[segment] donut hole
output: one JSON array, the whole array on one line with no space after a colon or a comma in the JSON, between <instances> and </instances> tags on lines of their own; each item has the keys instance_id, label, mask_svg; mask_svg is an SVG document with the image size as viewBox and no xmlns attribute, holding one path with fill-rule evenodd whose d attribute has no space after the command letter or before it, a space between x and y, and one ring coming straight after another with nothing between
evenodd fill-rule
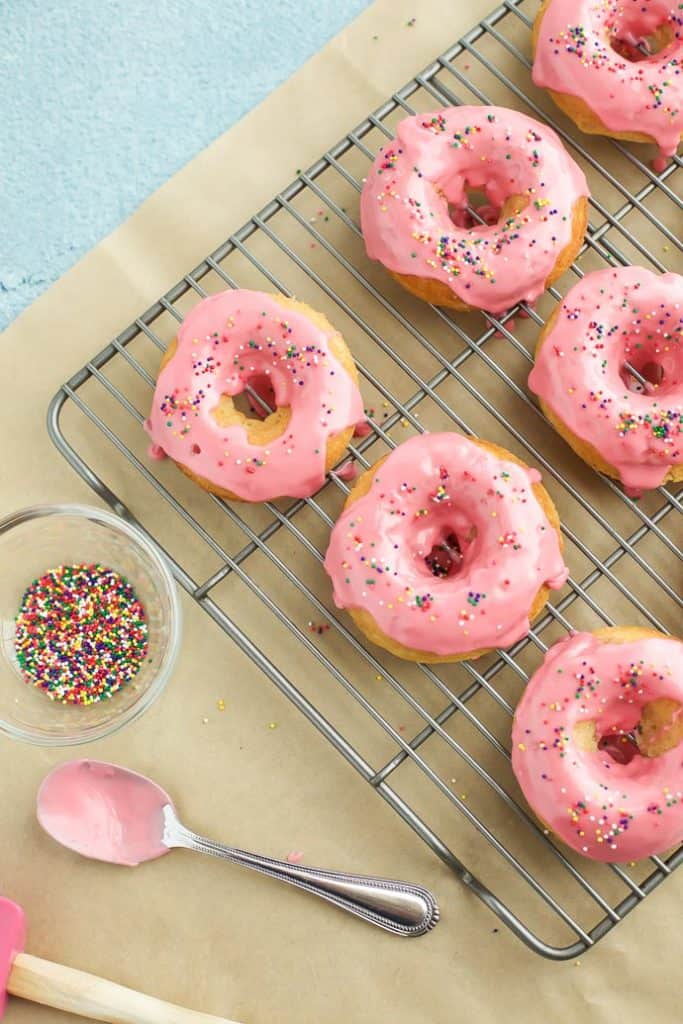
<instances>
[{"instance_id":1,"label":"donut hole","mask_svg":"<svg viewBox=\"0 0 683 1024\"><path fill-rule=\"evenodd\" d=\"M473 229L493 226L521 212L527 205L529 198L519 195L508 196L501 204L485 186L478 186L465 182L462 197L457 200L447 199L449 217L455 226L462 229Z\"/></svg>"},{"instance_id":2,"label":"donut hole","mask_svg":"<svg viewBox=\"0 0 683 1024\"><path fill-rule=\"evenodd\" d=\"M670 22L664 22L651 30L643 30L641 26L635 24L631 25L626 21L613 31L610 37L610 46L619 56L630 62L636 63L657 57L675 40L675 32Z\"/></svg>"},{"instance_id":3,"label":"donut hole","mask_svg":"<svg viewBox=\"0 0 683 1024\"><path fill-rule=\"evenodd\" d=\"M635 757L642 754L634 733L621 730L613 730L601 735L597 721L586 721L579 723L575 726L573 735L575 743L580 749L591 752L601 751L606 754L615 762L621 764L628 764Z\"/></svg>"},{"instance_id":4,"label":"donut hole","mask_svg":"<svg viewBox=\"0 0 683 1024\"><path fill-rule=\"evenodd\" d=\"M664 383L665 370L661 363L650 360L639 366L630 361L623 364L620 371L621 378L629 391L636 393L648 393L654 390L661 390Z\"/></svg>"},{"instance_id":5,"label":"donut hole","mask_svg":"<svg viewBox=\"0 0 683 1024\"><path fill-rule=\"evenodd\" d=\"M211 412L212 417L219 426L226 428L236 425L245 426L248 442L258 446L264 446L274 441L285 433L291 418L291 408L287 406L277 406L270 376L256 372L245 380L242 390L234 395L223 394Z\"/></svg>"},{"instance_id":6,"label":"donut hole","mask_svg":"<svg viewBox=\"0 0 683 1024\"><path fill-rule=\"evenodd\" d=\"M464 201L458 204L452 202L448 203L449 216L456 227L467 229L478 226L489 226L497 223L500 216L500 207L492 202L484 189L470 187L466 185L465 190Z\"/></svg>"},{"instance_id":7,"label":"donut hole","mask_svg":"<svg viewBox=\"0 0 683 1024\"><path fill-rule=\"evenodd\" d=\"M599 721L592 720L580 722L574 727L573 734L574 742L579 749L591 752L599 751L606 754L618 764L628 764L636 757L654 758L662 755L673 749L683 741L683 705L673 699L659 698L645 704L641 710L641 718L632 731L614 727L602 733Z\"/></svg>"},{"instance_id":8,"label":"donut hole","mask_svg":"<svg viewBox=\"0 0 683 1024\"><path fill-rule=\"evenodd\" d=\"M683 381L683 337L675 332L663 331L656 333L630 332L624 340L622 351L622 360L619 371L621 379L629 391L662 396L679 387Z\"/></svg>"},{"instance_id":9,"label":"donut hole","mask_svg":"<svg viewBox=\"0 0 683 1024\"><path fill-rule=\"evenodd\" d=\"M597 742L597 749L605 753L615 762L619 764L627 764L642 753L639 747L635 737L632 733L620 733L618 734L607 734L599 738Z\"/></svg>"},{"instance_id":10,"label":"donut hole","mask_svg":"<svg viewBox=\"0 0 683 1024\"><path fill-rule=\"evenodd\" d=\"M246 419L265 420L276 408L275 395L270 377L264 374L257 374L248 380L243 391L232 398L233 407Z\"/></svg>"},{"instance_id":11,"label":"donut hole","mask_svg":"<svg viewBox=\"0 0 683 1024\"><path fill-rule=\"evenodd\" d=\"M628 339L623 349L622 361L619 370L619 374L624 385L630 392L664 395L680 386L683 379L683 345L680 339L673 335L665 335L643 339L637 336Z\"/></svg>"},{"instance_id":12,"label":"donut hole","mask_svg":"<svg viewBox=\"0 0 683 1024\"><path fill-rule=\"evenodd\" d=\"M449 531L441 540L435 542L424 559L425 566L432 576L439 578L447 578L456 575L462 566L463 554L457 536L453 531Z\"/></svg>"}]
</instances>

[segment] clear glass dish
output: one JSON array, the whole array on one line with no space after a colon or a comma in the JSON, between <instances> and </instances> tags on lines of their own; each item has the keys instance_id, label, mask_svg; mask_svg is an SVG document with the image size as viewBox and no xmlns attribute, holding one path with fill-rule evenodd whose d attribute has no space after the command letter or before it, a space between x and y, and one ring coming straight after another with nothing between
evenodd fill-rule
<instances>
[{"instance_id":1,"label":"clear glass dish","mask_svg":"<svg viewBox=\"0 0 683 1024\"><path fill-rule=\"evenodd\" d=\"M85 505L41 505L20 510L0 520L0 732L12 738L46 746L65 746L84 743L107 736L140 717L164 690L176 659L181 637L181 612L175 582L162 555L136 528L109 512ZM95 562L121 573L129 581L145 609L148 625L149 654L132 681L109 699L85 706L61 704L50 699L45 691L24 681L15 652L15 619L25 591L34 579L58 565Z\"/></svg>"}]
</instances>

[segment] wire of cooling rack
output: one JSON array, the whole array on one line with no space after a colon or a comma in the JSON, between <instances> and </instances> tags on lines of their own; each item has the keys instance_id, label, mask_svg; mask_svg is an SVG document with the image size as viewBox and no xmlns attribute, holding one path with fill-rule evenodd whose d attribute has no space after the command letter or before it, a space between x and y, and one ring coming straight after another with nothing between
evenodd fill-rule
<instances>
[{"instance_id":1,"label":"wire of cooling rack","mask_svg":"<svg viewBox=\"0 0 683 1024\"><path fill-rule=\"evenodd\" d=\"M637 878L627 865L590 865L555 845L515 793L509 774L509 749L487 716L491 708L508 724L514 709L506 680L526 684L528 659L547 650L553 631L573 628L569 616L586 609L602 626L614 623L600 590L605 586L656 629L667 630L651 600L653 592L670 608L681 609L678 589L644 551L655 540L671 561L682 558L669 525L671 513L681 511L681 495L660 487L655 508L631 500L613 481L602 477L603 493L627 515L631 528L621 530L530 436L545 421L506 363L489 352L496 336L523 370L533 360L515 329L515 315L540 328L546 319L537 309L523 305L500 317L486 316L483 331L437 308L430 311L440 332L458 343L459 354L449 359L430 332L388 297L353 252L361 231L337 195L340 188L359 193L362 174L355 168L374 159L376 147L392 136L393 116L415 112L411 101L429 100L433 106L493 101L472 66L499 92L552 125L592 174L614 192L617 209L601 197L591 199L591 221L581 254L613 266L629 263L626 247L660 271L667 268L627 222L634 215L678 252L682 243L658 210L680 212L683 206L671 185L682 164L677 157L658 175L621 143L608 144L643 184L632 191L562 122L556 123L516 81L530 66L525 54L531 22L523 0L508 0L340 141L66 382L49 406L48 431L60 451L97 494L162 546L180 584L466 886L535 952L554 959L571 959L594 945L683 861L683 848L640 864ZM302 280L350 323L364 343L352 347L364 383L392 412L371 421L372 433L349 446L348 454L362 469L374 462L374 447L394 448L397 428L422 429L425 408L463 432L475 433L444 390L453 383L540 467L564 499L575 504L605 538L605 551L595 551L575 525L563 524L565 540L582 560L562 595L548 605L528 636L486 664L464 662L455 667L416 666L418 685L357 635L345 618L331 611L320 566L324 554L315 527L331 528L330 500L350 490L337 466L320 492L308 500L265 504L268 524L253 518L250 509L205 495L206 507L230 527L234 542L206 524L125 438L131 422L140 435L155 378L136 345L149 346L157 358L170 339L161 322L182 320L177 304L189 293L204 296L203 278L233 288L247 272L290 296L289 274ZM383 754L364 750L288 676L224 606L221 587L233 579L263 606L263 615L295 640L309 664L340 688L355 715L365 715L380 732ZM112 465L131 474L130 494L151 487L219 566L202 577L159 540L158 531L119 497L103 476ZM475 841L492 857L495 888L472 873L428 818L419 799L409 799L399 781L407 768L441 798L448 814L469 827L467 843L473 859L480 857ZM261 562L324 620L345 654L333 658L263 580ZM430 753L435 742L472 777L504 817L494 825L458 791ZM107 450L106 468L97 472L68 437L63 422L67 410L92 427ZM364 302L413 342L428 362L430 374L391 343L373 316L359 312L340 279L361 293ZM414 717L415 729L408 734L350 667L354 662L382 679L387 694ZM404 398L388 389L376 367L375 354L400 373L408 392ZM519 913L508 905L515 886L534 896L534 912ZM96 406L96 396L110 398L127 427L118 430ZM320 205L338 233L333 237L304 209L307 199ZM618 572L625 563L637 569L648 588L638 592ZM516 829L537 851L534 866L528 865ZM291 240L292 230L318 250L315 257ZM496 398L503 393L515 403L515 419ZM119 369L133 376L129 389L114 381ZM454 727L464 722L478 748ZM552 941L538 934L551 920ZM318 576L297 570L306 559ZM272 253L272 260L259 256L259 246ZM569 939L556 940L556 924ZM559 302L562 293L551 287L550 296ZM580 278L584 272L575 262L571 271ZM485 388L475 382L485 372Z\"/></svg>"}]
</instances>

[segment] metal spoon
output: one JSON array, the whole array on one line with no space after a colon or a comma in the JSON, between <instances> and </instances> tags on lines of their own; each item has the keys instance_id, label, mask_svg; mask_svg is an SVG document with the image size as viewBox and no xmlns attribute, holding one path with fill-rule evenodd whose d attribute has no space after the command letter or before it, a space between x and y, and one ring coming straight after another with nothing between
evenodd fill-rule
<instances>
[{"instance_id":1,"label":"metal spoon","mask_svg":"<svg viewBox=\"0 0 683 1024\"><path fill-rule=\"evenodd\" d=\"M42 783L37 797L37 816L41 825L56 841L86 857L131 866L162 856L173 848L180 847L212 855L255 870L314 894L392 933L404 936L420 936L436 925L440 914L434 896L421 886L385 879L324 870L272 859L221 844L195 834L181 824L169 795L154 782L135 772L104 762L83 760L68 762L53 770Z\"/></svg>"}]
</instances>

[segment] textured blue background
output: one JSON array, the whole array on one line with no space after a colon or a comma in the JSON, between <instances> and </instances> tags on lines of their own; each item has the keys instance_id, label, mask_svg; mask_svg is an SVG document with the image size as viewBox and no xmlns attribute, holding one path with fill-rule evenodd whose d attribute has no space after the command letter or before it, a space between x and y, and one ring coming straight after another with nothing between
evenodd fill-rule
<instances>
[{"instance_id":1,"label":"textured blue background","mask_svg":"<svg viewBox=\"0 0 683 1024\"><path fill-rule=\"evenodd\" d=\"M0 0L0 96L3 102L0 129L0 329L100 239L129 215L151 192L262 99L368 5L368 0Z\"/></svg>"}]
</instances>

